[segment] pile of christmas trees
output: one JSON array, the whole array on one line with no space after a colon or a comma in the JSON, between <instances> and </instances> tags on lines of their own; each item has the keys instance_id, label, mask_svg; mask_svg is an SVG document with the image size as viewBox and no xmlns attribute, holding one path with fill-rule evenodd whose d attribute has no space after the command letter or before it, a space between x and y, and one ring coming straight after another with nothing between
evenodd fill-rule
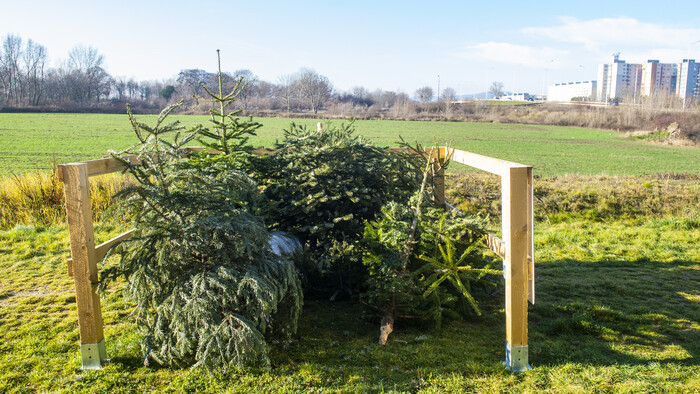
<instances>
[{"instance_id":1,"label":"pile of christmas trees","mask_svg":"<svg viewBox=\"0 0 700 394\"><path fill-rule=\"evenodd\" d=\"M124 161L136 184L120 192L119 209L133 219L136 230L133 237L119 246L120 263L103 271L102 289L119 278L125 278L125 293L136 305L134 315L141 334L145 361L168 365L200 365L225 368L267 364L268 339L289 337L296 332L305 290L315 296L360 298L382 318L381 344L385 342L395 319L408 315L441 323L443 316L461 316L479 312L473 293L475 283L490 283L487 276L498 273L481 251L481 222L438 210L429 195L435 166L446 166L450 157L432 158L419 147L396 151L379 148L354 135L353 124L329 125L321 132L292 124L273 156L254 156L246 140L261 124L237 117L239 111L226 111L245 86L240 81L225 95L220 70L218 93L204 87L214 105L210 125L185 130L178 122L169 123L166 118L178 105L165 109L152 127L129 116L139 144L113 157L136 154L140 160L132 164ZM268 243L271 230L282 230L295 235L304 246L302 253L282 258L273 254ZM194 154L185 145L195 140L209 149Z\"/></svg>"}]
</instances>

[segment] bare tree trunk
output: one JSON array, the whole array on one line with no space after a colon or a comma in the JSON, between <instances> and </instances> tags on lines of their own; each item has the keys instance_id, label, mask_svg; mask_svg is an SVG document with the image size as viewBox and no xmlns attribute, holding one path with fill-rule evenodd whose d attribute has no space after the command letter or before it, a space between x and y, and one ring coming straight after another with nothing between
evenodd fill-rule
<instances>
[{"instance_id":1,"label":"bare tree trunk","mask_svg":"<svg viewBox=\"0 0 700 394\"><path fill-rule=\"evenodd\" d=\"M380 326L380 334L378 343L381 345L385 345L387 343L388 337L393 331L394 315L393 311L387 311L382 318Z\"/></svg>"}]
</instances>

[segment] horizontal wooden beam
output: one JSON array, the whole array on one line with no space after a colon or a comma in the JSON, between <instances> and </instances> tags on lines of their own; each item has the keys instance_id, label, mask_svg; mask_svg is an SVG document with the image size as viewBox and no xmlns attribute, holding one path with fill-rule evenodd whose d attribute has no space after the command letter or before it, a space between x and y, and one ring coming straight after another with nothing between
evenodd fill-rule
<instances>
[{"instance_id":1,"label":"horizontal wooden beam","mask_svg":"<svg viewBox=\"0 0 700 394\"><path fill-rule=\"evenodd\" d=\"M452 161L456 162L498 175L503 176L509 173L510 168L519 167L525 167L532 168L528 166L517 163L499 159L460 150L455 149L452 157Z\"/></svg>"},{"instance_id":2,"label":"horizontal wooden beam","mask_svg":"<svg viewBox=\"0 0 700 394\"><path fill-rule=\"evenodd\" d=\"M111 157L109 158L105 158L85 161L80 163L85 163L87 166L88 177L125 170L126 167L123 162ZM58 180L64 181L64 177L63 173L65 164L61 164L57 165ZM134 164L138 158L137 155L127 155L123 158ZM71 165L76 163L67 163Z\"/></svg>"},{"instance_id":3,"label":"horizontal wooden beam","mask_svg":"<svg viewBox=\"0 0 700 394\"><path fill-rule=\"evenodd\" d=\"M106 254L110 247L117 243L128 239L132 236L135 229L132 229L115 237L96 246L94 252L97 263L102 260ZM68 258L67 263L68 276L73 277L73 260Z\"/></svg>"}]
</instances>

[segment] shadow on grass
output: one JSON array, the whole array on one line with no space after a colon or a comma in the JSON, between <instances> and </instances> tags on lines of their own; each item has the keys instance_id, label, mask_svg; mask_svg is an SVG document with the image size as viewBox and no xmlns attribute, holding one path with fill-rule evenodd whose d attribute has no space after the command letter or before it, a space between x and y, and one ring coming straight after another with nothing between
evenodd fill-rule
<instances>
[{"instance_id":1,"label":"shadow on grass","mask_svg":"<svg viewBox=\"0 0 700 394\"><path fill-rule=\"evenodd\" d=\"M644 260L632 261L609 261L595 262L564 260L539 264L537 283L537 305L530 308L530 327L531 361L535 364L558 364L572 362L597 365L625 364L629 365L674 363L684 365L700 365L700 332L696 329L700 318L700 262L679 261L668 263Z\"/></svg>"},{"instance_id":2,"label":"shadow on grass","mask_svg":"<svg viewBox=\"0 0 700 394\"><path fill-rule=\"evenodd\" d=\"M700 355L700 332L696 329L700 318L699 288L700 262L611 261L596 262L561 260L537 264L537 304L530 307L530 364L543 371L563 364L576 364L605 368L609 366L677 365L696 366ZM213 378L219 382L235 379L271 379L278 384L289 382L291 388L300 390L316 387L355 391L368 391L389 389L412 390L419 387L424 380L460 376L470 379L511 376L503 367L505 330L501 293L482 303L485 315L470 321L454 321L439 330L398 322L387 346L377 346L378 323L363 315L363 307L352 302L307 301L297 337L289 342L271 344L271 368L268 373L236 374ZM133 349L113 358L120 370L131 371L142 368L141 360Z\"/></svg>"}]
</instances>

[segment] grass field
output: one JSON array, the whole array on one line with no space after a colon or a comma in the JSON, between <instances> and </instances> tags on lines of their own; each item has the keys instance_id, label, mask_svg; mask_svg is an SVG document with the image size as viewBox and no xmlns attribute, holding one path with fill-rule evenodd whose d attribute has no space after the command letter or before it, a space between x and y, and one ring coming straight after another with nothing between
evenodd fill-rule
<instances>
[{"instance_id":1,"label":"grass field","mask_svg":"<svg viewBox=\"0 0 700 394\"><path fill-rule=\"evenodd\" d=\"M80 371L75 301L71 278L65 275L65 260L68 256L68 235L64 224L45 227L21 225L0 234L0 392L75 391L106 392L154 391L349 392L500 392L504 391L607 392L697 392L700 388L700 287L700 219L695 216L647 216L599 221L575 218L550 224L541 220L536 227L537 275L537 304L530 307L530 362L535 369L523 374L509 374L501 364L504 356L504 315L502 291L483 302L484 317L451 323L439 331L426 327L399 325L385 348L376 345L377 321L364 317L360 305L348 302L307 301L297 337L292 342L273 344L271 355L272 367L267 371L228 372L142 366L137 335L128 313L130 308L116 291L107 295L103 302L107 351L112 361L103 371ZM111 237L122 229L102 222L96 226L97 243Z\"/></svg>"},{"instance_id":2,"label":"grass field","mask_svg":"<svg viewBox=\"0 0 700 394\"><path fill-rule=\"evenodd\" d=\"M401 135L408 141L432 145L435 138L442 144L451 142L456 148L535 166L535 174L546 176L570 173L622 175L665 173L700 173L700 149L652 144L634 139L627 139L615 132L567 127L509 124L446 122L419 122L368 120L356 122L358 133L381 145L395 145ZM0 114L0 175L50 168L54 160L59 163L103 157L108 149L121 150L133 145L136 140L125 115L79 114ZM274 118L258 119L264 126L251 143L260 146L270 146L282 136L282 132L292 121L314 127L318 120L309 119L297 120ZM209 121L206 116L178 116L183 124L190 126L200 123L205 124ZM148 124L153 124L155 116L142 116L138 119Z\"/></svg>"},{"instance_id":3,"label":"grass field","mask_svg":"<svg viewBox=\"0 0 700 394\"><path fill-rule=\"evenodd\" d=\"M398 323L386 347L377 346L377 317L367 316L359 303L306 300L298 334L291 342L271 344L271 369L229 372L144 366L129 306L115 287L103 300L107 352L112 361L103 371L81 371L75 299L72 279L65 274L69 249L67 229L53 209L45 222L22 216L21 223L0 228L0 392L486 392L700 392L700 160L699 149L653 145L604 131L543 126L430 122L357 121L358 131L379 144L391 144L399 135L429 144L433 137L452 141L459 148L535 165L535 197L536 304L529 307L529 355L533 371L511 375L503 366L505 329L502 289L483 301L484 316L465 321L453 321L440 330ZM54 154L59 162L99 157L108 149L121 149L134 142L125 116L99 115L0 114L0 176L48 166ZM497 229L499 184L496 178L469 173L448 176L447 198L465 212L489 215ZM265 125L255 143L270 146L290 121L286 119L261 119ZM103 220L94 224L97 244L125 230L127 225ZM187 125L206 121L205 117L181 117ZM0 187L17 188L11 179ZM300 120L303 124L315 125L316 120ZM114 178L104 184L120 183Z\"/></svg>"}]
</instances>

